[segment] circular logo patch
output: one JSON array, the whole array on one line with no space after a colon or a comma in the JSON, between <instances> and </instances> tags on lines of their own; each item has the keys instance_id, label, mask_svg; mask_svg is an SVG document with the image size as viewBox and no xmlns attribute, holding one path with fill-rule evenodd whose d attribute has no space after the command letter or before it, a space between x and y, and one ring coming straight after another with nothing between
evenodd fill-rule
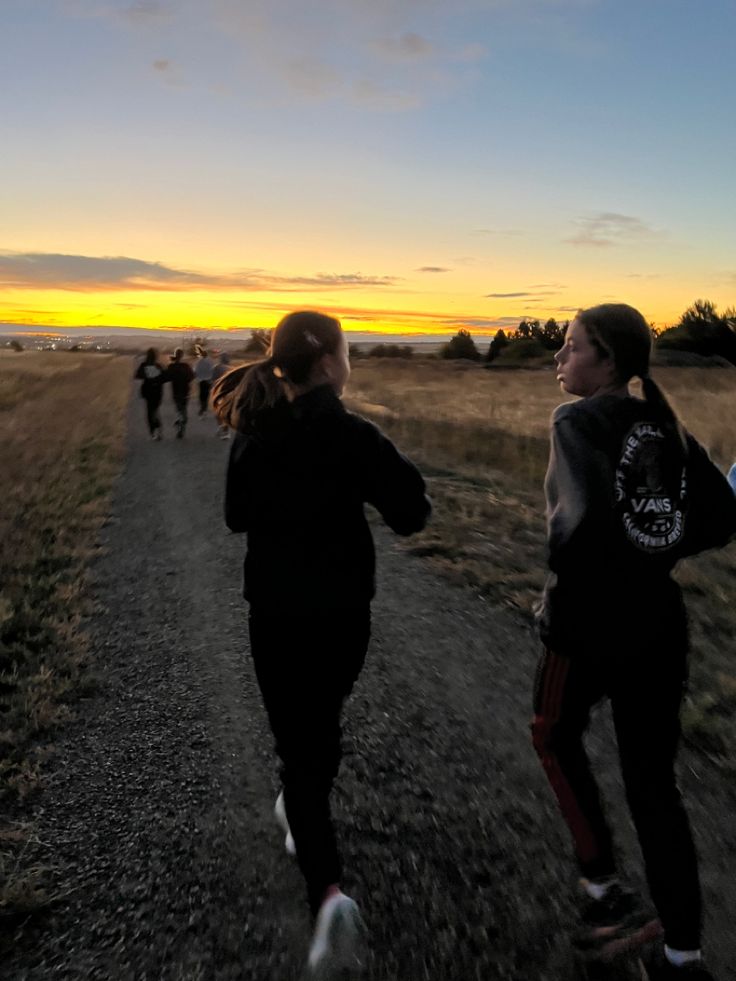
<instances>
[{"instance_id":1,"label":"circular logo patch","mask_svg":"<svg viewBox=\"0 0 736 981\"><path fill-rule=\"evenodd\" d=\"M687 501L686 473L681 461L674 462L670 442L657 424L642 421L632 428L624 441L621 456L615 474L615 495L616 505L621 517L625 534L632 544L643 551L654 552L668 549L679 544L684 536Z\"/></svg>"}]
</instances>

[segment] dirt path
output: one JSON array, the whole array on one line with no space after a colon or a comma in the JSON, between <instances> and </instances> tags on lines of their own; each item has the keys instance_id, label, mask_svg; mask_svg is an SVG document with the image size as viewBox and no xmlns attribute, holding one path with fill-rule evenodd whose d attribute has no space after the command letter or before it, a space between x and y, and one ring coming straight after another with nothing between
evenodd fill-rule
<instances>
[{"instance_id":1,"label":"dirt path","mask_svg":"<svg viewBox=\"0 0 736 981\"><path fill-rule=\"evenodd\" d=\"M192 419L185 441L172 440L171 409L165 406L166 439L159 444L147 441L139 401L132 399L128 458L93 573L101 610L90 625L100 686L81 704L79 716L60 740L38 816L41 858L52 856L66 868L61 879L71 890L44 925L24 927L2 976L16 981L231 981L291 981L299 976L309 932L300 876L281 846L271 810L277 787L270 740L247 653L245 608L239 594L243 540L226 532L220 517L227 444L215 438L212 420ZM529 690L537 646L528 628L504 610L491 608L467 589L449 585L377 528L380 585L368 664L349 707L345 757L335 810L347 869L346 887L361 903L373 937L370 981L468 981L472 979L567 979L571 973L564 932L571 921L573 876L569 844L528 741ZM713 965L722 981L736 980L736 954L732 910L736 906L734 790L710 764L684 753L682 771L703 858ZM602 737L592 747L602 758L608 786L618 781ZM637 878L639 864L625 819L623 844Z\"/></svg>"}]
</instances>

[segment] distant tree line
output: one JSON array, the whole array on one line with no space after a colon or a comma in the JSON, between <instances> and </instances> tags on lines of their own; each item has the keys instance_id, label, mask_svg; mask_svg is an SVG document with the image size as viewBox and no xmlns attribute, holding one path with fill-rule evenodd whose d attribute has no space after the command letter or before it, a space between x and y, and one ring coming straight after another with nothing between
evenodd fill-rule
<instances>
[{"instance_id":1,"label":"distant tree line","mask_svg":"<svg viewBox=\"0 0 736 981\"><path fill-rule=\"evenodd\" d=\"M730 307L719 315L715 305L711 301L698 299L683 313L677 324L658 333L657 344L658 349L684 351L707 357L719 356L736 365L736 308Z\"/></svg>"},{"instance_id":2,"label":"distant tree line","mask_svg":"<svg viewBox=\"0 0 736 981\"><path fill-rule=\"evenodd\" d=\"M440 357L447 359L485 360L489 364L500 358L508 364L544 359L562 346L569 321L559 322L553 317L543 322L537 319L523 318L515 330L498 330L491 341L486 353L482 355L469 331L463 328L440 349ZM736 308L730 306L720 315L714 303L698 299L687 309L675 325L659 330L652 325L652 332L658 349L684 351L707 357L719 356L736 365Z\"/></svg>"}]
</instances>

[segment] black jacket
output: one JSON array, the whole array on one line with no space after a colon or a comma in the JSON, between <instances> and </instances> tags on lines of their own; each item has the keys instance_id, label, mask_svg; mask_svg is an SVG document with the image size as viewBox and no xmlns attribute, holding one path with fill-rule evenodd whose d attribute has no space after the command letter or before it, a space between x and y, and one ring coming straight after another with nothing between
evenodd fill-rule
<instances>
[{"instance_id":1,"label":"black jacket","mask_svg":"<svg viewBox=\"0 0 736 981\"><path fill-rule=\"evenodd\" d=\"M162 395L162 387L166 377L165 369L157 362L152 363L142 362L138 367L134 377L142 382L140 390L141 397L149 401L160 402Z\"/></svg>"},{"instance_id":2,"label":"black jacket","mask_svg":"<svg viewBox=\"0 0 736 981\"><path fill-rule=\"evenodd\" d=\"M172 389L172 393L174 400L184 400L188 398L191 383L195 377L190 363L181 361L172 361L167 368L165 374L164 381L171 382Z\"/></svg>"},{"instance_id":3,"label":"black jacket","mask_svg":"<svg viewBox=\"0 0 736 981\"><path fill-rule=\"evenodd\" d=\"M686 642L685 615L680 590L670 575L679 558L726 543L734 531L736 504L725 479L709 459L704 449L689 434L687 454L668 432L657 407L634 397L600 396L563 404L553 413L549 466L544 487L547 500L549 575L538 620L543 641L559 653L592 653L601 646L617 652L644 648L664 638L671 646Z\"/></svg>"},{"instance_id":4,"label":"black jacket","mask_svg":"<svg viewBox=\"0 0 736 981\"><path fill-rule=\"evenodd\" d=\"M370 422L348 411L329 386L321 386L289 403L285 399L259 416L248 433L238 433L233 443L227 473L225 516L228 527L235 532L247 532L248 542L244 566L244 595L254 609L294 613L366 606L374 594L375 559L373 542L363 506L371 503L395 532L406 536L423 529L431 510L423 479L413 464Z\"/></svg>"}]
</instances>

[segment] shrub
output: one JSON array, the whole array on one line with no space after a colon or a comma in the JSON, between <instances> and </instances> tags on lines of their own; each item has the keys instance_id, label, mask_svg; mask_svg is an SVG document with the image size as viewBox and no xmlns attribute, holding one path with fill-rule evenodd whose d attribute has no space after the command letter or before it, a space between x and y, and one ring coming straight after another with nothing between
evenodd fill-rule
<instances>
[{"instance_id":1,"label":"shrub","mask_svg":"<svg viewBox=\"0 0 736 981\"><path fill-rule=\"evenodd\" d=\"M375 346L369 351L369 357L399 358L411 358L414 352L412 347L408 345L402 345L382 343Z\"/></svg>"},{"instance_id":2,"label":"shrub","mask_svg":"<svg viewBox=\"0 0 736 981\"><path fill-rule=\"evenodd\" d=\"M539 339L530 337L528 338L521 338L510 341L500 354L500 359L503 364L520 363L525 363L535 359L539 359L550 360L550 353Z\"/></svg>"},{"instance_id":3,"label":"shrub","mask_svg":"<svg viewBox=\"0 0 736 981\"><path fill-rule=\"evenodd\" d=\"M445 359L467 359L476 361L481 359L480 353L469 331L461 328L454 337L440 349L440 356Z\"/></svg>"}]
</instances>

